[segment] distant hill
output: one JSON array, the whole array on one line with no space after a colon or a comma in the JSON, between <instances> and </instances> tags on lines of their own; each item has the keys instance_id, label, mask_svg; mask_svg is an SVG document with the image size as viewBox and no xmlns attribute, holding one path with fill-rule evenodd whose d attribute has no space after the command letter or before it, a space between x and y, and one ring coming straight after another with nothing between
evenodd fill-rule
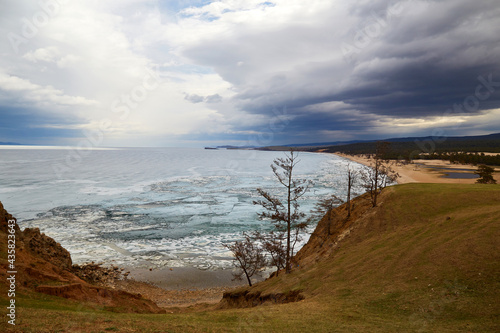
<instances>
[{"instance_id":1,"label":"distant hill","mask_svg":"<svg viewBox=\"0 0 500 333\"><path fill-rule=\"evenodd\" d=\"M396 138L381 140L390 144L384 158L410 161L416 159L435 159L448 160L454 163L471 164L477 165L477 164L500 165L500 133L480 136L446 137L439 138L433 137ZM312 147L300 150L327 152L334 153L338 152L350 155L372 155L376 153L377 141L324 147Z\"/></svg>"},{"instance_id":2,"label":"distant hill","mask_svg":"<svg viewBox=\"0 0 500 333\"><path fill-rule=\"evenodd\" d=\"M331 146L344 145L357 143L368 142L373 142L373 140L353 140L351 141L345 141L325 142L314 143L300 144L294 144L284 145L284 147L316 147Z\"/></svg>"},{"instance_id":3,"label":"distant hill","mask_svg":"<svg viewBox=\"0 0 500 333\"><path fill-rule=\"evenodd\" d=\"M301 144L293 144L283 145L283 147L307 147L316 148L328 146L346 146L355 144L361 147L367 145L373 144L379 141L390 142L406 142L410 143L421 142L429 142L429 141L441 144L448 141L454 144L461 142L463 143L468 141L483 142L491 142L500 145L500 133L494 133L494 134L475 136L460 136L438 137L429 136L423 137L414 137L392 138L377 140L363 140L343 141Z\"/></svg>"},{"instance_id":4,"label":"distant hill","mask_svg":"<svg viewBox=\"0 0 500 333\"><path fill-rule=\"evenodd\" d=\"M331 145L323 144L316 144L294 145L262 147L258 150L284 151L294 148L300 151L338 153L350 155L372 155L376 153L377 142L386 142L390 143L389 147L383 158L397 160L432 159L440 159L463 164L477 164L500 165L500 133L490 134L491 135L473 136L449 137L434 137L430 136L424 137L391 138L382 140L362 141L347 143L337 142Z\"/></svg>"}]
</instances>

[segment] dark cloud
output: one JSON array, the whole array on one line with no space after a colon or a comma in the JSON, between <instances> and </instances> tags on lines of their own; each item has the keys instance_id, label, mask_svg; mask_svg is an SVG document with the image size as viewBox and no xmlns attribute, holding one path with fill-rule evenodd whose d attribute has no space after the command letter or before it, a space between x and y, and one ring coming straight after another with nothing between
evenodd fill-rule
<instances>
[{"instance_id":1,"label":"dark cloud","mask_svg":"<svg viewBox=\"0 0 500 333\"><path fill-rule=\"evenodd\" d=\"M398 2L373 1L350 6L346 11L353 16L345 19L344 29L333 30L336 26L328 20L320 21L328 16L319 17L316 25L291 25L289 29L271 30L259 35L248 32L235 33L233 39L211 40L209 52L206 44L187 50L186 54L199 62L212 67L234 86L237 93L233 100L243 111L271 116L272 106L287 106L294 119L289 129L298 133L325 130L358 130L361 123L369 127L378 117L415 118L444 116L450 109L474 115L483 111L500 107L500 35L497 28L500 24L500 4L496 1L416 1L401 1L401 6L394 6ZM341 57L343 43L355 47L352 59ZM335 105L321 112L314 112L314 106L330 102L339 102L342 106ZM345 117L344 109L358 110L357 118L351 119ZM366 34L363 43L354 38L360 33ZM332 5L330 13L332 17L338 8ZM484 80L492 82L489 89L483 85ZM322 53L323 57L313 56L311 52ZM482 93L482 98L476 96L478 88ZM320 33L320 27L326 32Z\"/></svg>"},{"instance_id":2,"label":"dark cloud","mask_svg":"<svg viewBox=\"0 0 500 333\"><path fill-rule=\"evenodd\" d=\"M210 95L205 97L204 101L207 103L219 103L224 99L218 94L213 94L215 95Z\"/></svg>"},{"instance_id":3,"label":"dark cloud","mask_svg":"<svg viewBox=\"0 0 500 333\"><path fill-rule=\"evenodd\" d=\"M218 103L222 101L224 99L218 94L217 94L206 96L202 96L195 94L185 94L185 98L184 99L193 103L203 103L201 102L210 103Z\"/></svg>"},{"instance_id":4,"label":"dark cloud","mask_svg":"<svg viewBox=\"0 0 500 333\"><path fill-rule=\"evenodd\" d=\"M493 109L500 108L500 3L496 0L386 0L283 2L267 7L249 2L224 2L227 9L221 10L208 0L184 0L156 6L139 2L94 7L91 3L74 2L75 10L67 10L51 18L50 28L41 29L21 47L17 56L6 37L0 48L0 95L0 141L17 141L9 138L50 138L70 138L82 132L74 129L95 123L112 111L108 106L116 96L122 96L142 81L142 76L134 77L148 63L164 63L161 70L165 83L141 105L145 112L133 112L126 122L116 124L116 133L132 133L128 127L144 129L144 137L156 131L171 137L170 131L191 135L201 141L204 135L211 140L248 141L250 136L272 137L272 144L306 141L333 141L345 139L418 134L429 135L436 123L451 134L494 132L500 120L495 121ZM22 34L22 18L30 19L42 8L28 1L9 2L0 14L0 31L5 37L11 32ZM93 22L73 30L72 12L79 13L78 8L87 8L81 18ZM156 127L167 111L184 126ZM56 49L61 52L54 59L32 62L36 53ZM455 116L463 115L459 130L450 124ZM66 41L55 38L59 28L61 36L69 29ZM66 57L75 61L73 66L64 65ZM101 35L112 37L113 42L101 39ZM201 116L194 120L190 110ZM274 112L286 108L286 113Z\"/></svg>"},{"instance_id":5,"label":"dark cloud","mask_svg":"<svg viewBox=\"0 0 500 333\"><path fill-rule=\"evenodd\" d=\"M82 131L75 129L68 129L73 125L80 124L79 120L72 117L65 117L61 115L57 116L49 116L45 114L41 114L32 109L24 108L17 108L9 106L0 106L0 141L14 141L25 144L57 144L59 139L76 138L82 136Z\"/></svg>"},{"instance_id":6,"label":"dark cloud","mask_svg":"<svg viewBox=\"0 0 500 333\"><path fill-rule=\"evenodd\" d=\"M184 99L191 102L197 104L195 103L200 103L204 101L204 97L196 94L186 94Z\"/></svg>"}]
</instances>

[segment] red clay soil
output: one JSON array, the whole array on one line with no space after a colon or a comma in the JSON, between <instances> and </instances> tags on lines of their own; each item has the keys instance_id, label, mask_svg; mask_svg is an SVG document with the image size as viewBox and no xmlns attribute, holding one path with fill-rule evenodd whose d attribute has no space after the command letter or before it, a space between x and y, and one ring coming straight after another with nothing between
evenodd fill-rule
<instances>
[{"instance_id":1,"label":"red clay soil","mask_svg":"<svg viewBox=\"0 0 500 333\"><path fill-rule=\"evenodd\" d=\"M21 230L16 222L13 226L15 232L16 248L15 257L16 283L19 292L38 292L50 295L62 297L108 308L113 311L144 313L163 313L166 312L154 303L138 294L134 294L124 291L115 290L100 286L94 286L76 276L73 271L71 257L68 251L51 238L41 233L38 228ZM0 285L6 286L7 271L9 271L9 264L6 253L9 228L9 222L16 219L8 213L0 201L0 252L2 252L0 262Z\"/></svg>"}]
</instances>

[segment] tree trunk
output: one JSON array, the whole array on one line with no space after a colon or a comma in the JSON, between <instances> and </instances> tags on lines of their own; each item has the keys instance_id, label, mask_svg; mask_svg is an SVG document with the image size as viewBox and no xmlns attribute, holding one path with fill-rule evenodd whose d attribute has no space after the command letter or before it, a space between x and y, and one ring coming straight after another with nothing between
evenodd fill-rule
<instances>
[{"instance_id":1,"label":"tree trunk","mask_svg":"<svg viewBox=\"0 0 500 333\"><path fill-rule=\"evenodd\" d=\"M376 207L377 203L378 189L378 184L380 163L379 159L376 159L375 163L375 167L374 186L374 190L372 204L373 207Z\"/></svg>"},{"instance_id":2,"label":"tree trunk","mask_svg":"<svg viewBox=\"0 0 500 333\"><path fill-rule=\"evenodd\" d=\"M252 285L251 280L246 269L243 269L249 285L251 287Z\"/></svg>"},{"instance_id":3,"label":"tree trunk","mask_svg":"<svg viewBox=\"0 0 500 333\"><path fill-rule=\"evenodd\" d=\"M287 274L291 272L290 264L290 260L291 232L291 189L292 175L292 171L291 169L289 173L288 186L288 203L287 210L288 208L287 217L287 240L286 267L286 272Z\"/></svg>"},{"instance_id":4,"label":"tree trunk","mask_svg":"<svg viewBox=\"0 0 500 333\"><path fill-rule=\"evenodd\" d=\"M349 218L351 214L351 204L350 199L351 195L352 177L352 176L349 170L348 179L348 184L347 201L347 209L348 215L347 213L347 218Z\"/></svg>"}]
</instances>

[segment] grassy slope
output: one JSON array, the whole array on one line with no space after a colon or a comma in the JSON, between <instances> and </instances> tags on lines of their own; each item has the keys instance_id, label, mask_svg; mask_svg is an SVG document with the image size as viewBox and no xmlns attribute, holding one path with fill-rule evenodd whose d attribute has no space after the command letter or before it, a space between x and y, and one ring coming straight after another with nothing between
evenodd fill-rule
<instances>
[{"instance_id":1,"label":"grassy slope","mask_svg":"<svg viewBox=\"0 0 500 333\"><path fill-rule=\"evenodd\" d=\"M19 295L18 328L27 331L64 331L105 332L109 331L178 332L222 332L226 331L261 332L277 331L300 332L307 331L328 332L495 332L500 331L499 297L500 283L500 185L486 185L405 184L386 189L381 198L379 208L369 210L352 225L352 231L329 256L303 266L289 275L268 280L252 289L264 292L280 292L301 289L306 297L302 302L280 305L267 305L249 309L235 309L163 315L117 314L83 307L77 303L43 295Z\"/></svg>"}]
</instances>

